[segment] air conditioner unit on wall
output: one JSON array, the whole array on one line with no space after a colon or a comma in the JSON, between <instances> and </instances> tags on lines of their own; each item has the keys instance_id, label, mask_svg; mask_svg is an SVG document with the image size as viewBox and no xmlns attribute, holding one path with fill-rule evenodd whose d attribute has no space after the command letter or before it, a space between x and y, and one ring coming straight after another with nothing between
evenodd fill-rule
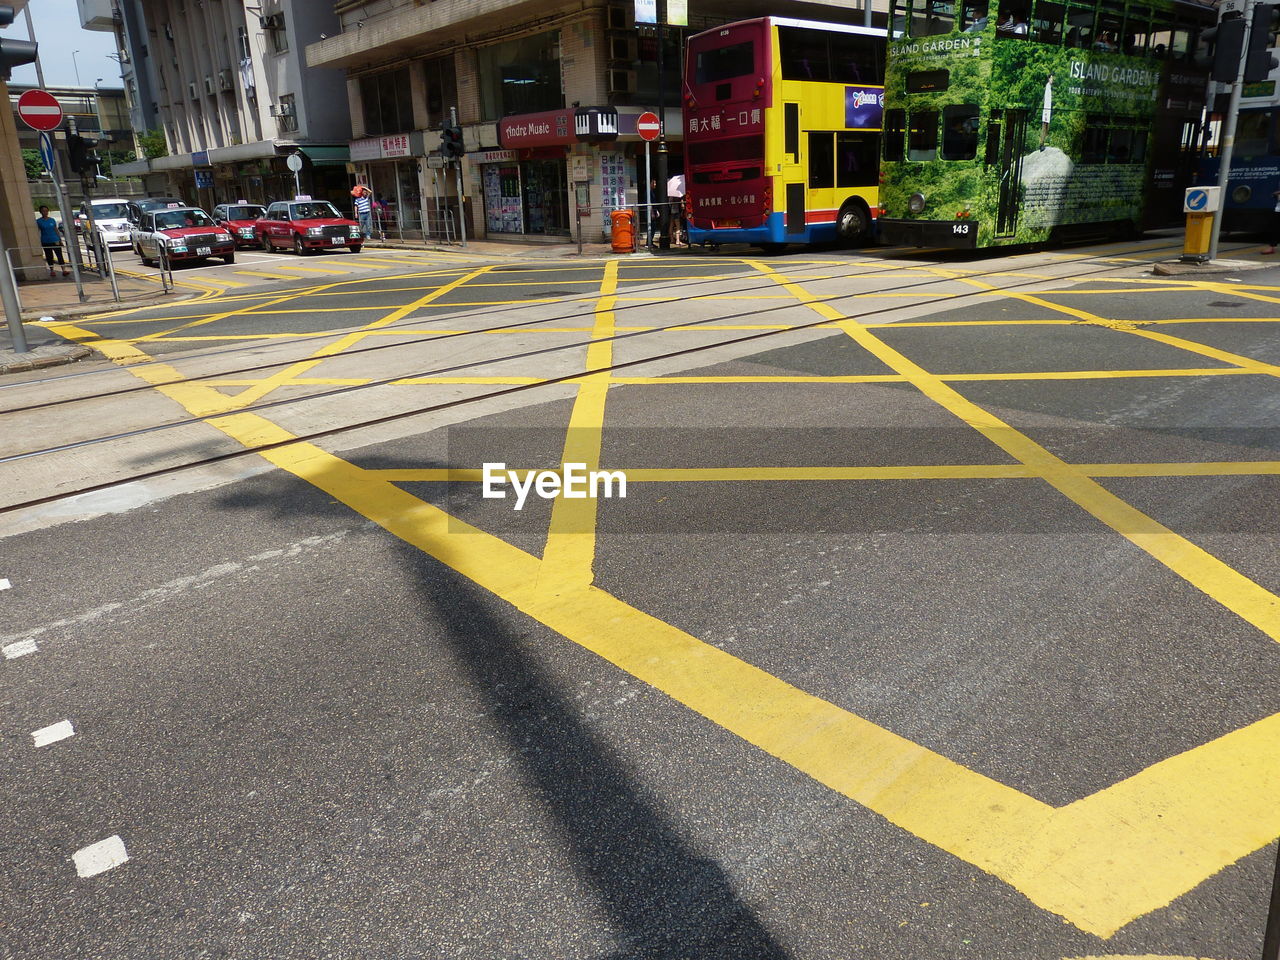
<instances>
[{"instance_id":1,"label":"air conditioner unit on wall","mask_svg":"<svg viewBox=\"0 0 1280 960\"><path fill-rule=\"evenodd\" d=\"M231 70L227 69L221 69L218 75L218 85L220 90L226 91L232 88Z\"/></svg>"},{"instance_id":2,"label":"air conditioner unit on wall","mask_svg":"<svg viewBox=\"0 0 1280 960\"><path fill-rule=\"evenodd\" d=\"M632 19L632 10L630 6L610 5L607 9L607 25L609 30L630 30L635 28Z\"/></svg>"},{"instance_id":3,"label":"air conditioner unit on wall","mask_svg":"<svg viewBox=\"0 0 1280 960\"><path fill-rule=\"evenodd\" d=\"M196 82L189 82L189 93L190 99L195 100L199 98L198 90Z\"/></svg>"},{"instance_id":4,"label":"air conditioner unit on wall","mask_svg":"<svg viewBox=\"0 0 1280 960\"><path fill-rule=\"evenodd\" d=\"M637 45L635 37L615 36L609 39L610 59L616 61L632 62L638 58Z\"/></svg>"},{"instance_id":5,"label":"air conditioner unit on wall","mask_svg":"<svg viewBox=\"0 0 1280 960\"><path fill-rule=\"evenodd\" d=\"M214 81L212 77L207 75L204 79L204 87L206 94L213 94L215 91Z\"/></svg>"},{"instance_id":6,"label":"air conditioner unit on wall","mask_svg":"<svg viewBox=\"0 0 1280 960\"><path fill-rule=\"evenodd\" d=\"M266 30L279 30L284 28L284 18L282 13L275 13L268 15L260 16L259 21L261 29Z\"/></svg>"},{"instance_id":7,"label":"air conditioner unit on wall","mask_svg":"<svg viewBox=\"0 0 1280 960\"><path fill-rule=\"evenodd\" d=\"M608 91L609 95L634 93L636 89L636 73L632 70L609 69L608 74Z\"/></svg>"},{"instance_id":8,"label":"air conditioner unit on wall","mask_svg":"<svg viewBox=\"0 0 1280 960\"><path fill-rule=\"evenodd\" d=\"M295 108L293 104L283 103L278 104L270 104L268 109L271 117L289 117L295 115Z\"/></svg>"}]
</instances>

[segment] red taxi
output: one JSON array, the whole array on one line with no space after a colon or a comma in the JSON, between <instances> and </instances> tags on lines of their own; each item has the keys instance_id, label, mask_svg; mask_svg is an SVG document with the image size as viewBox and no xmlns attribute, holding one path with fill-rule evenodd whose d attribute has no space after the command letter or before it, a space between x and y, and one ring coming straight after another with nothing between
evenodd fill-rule
<instances>
[{"instance_id":1,"label":"red taxi","mask_svg":"<svg viewBox=\"0 0 1280 960\"><path fill-rule=\"evenodd\" d=\"M138 252L144 265L167 257L173 261L219 257L229 264L234 263L236 245L231 233L218 225L201 209L192 207L164 208L142 214L141 221L135 230L135 238Z\"/></svg>"},{"instance_id":2,"label":"red taxi","mask_svg":"<svg viewBox=\"0 0 1280 960\"><path fill-rule=\"evenodd\" d=\"M236 203L218 204L213 211L213 219L233 234L238 248L256 248L262 246L257 230L257 223L265 214L265 207L238 200Z\"/></svg>"},{"instance_id":3,"label":"red taxi","mask_svg":"<svg viewBox=\"0 0 1280 960\"><path fill-rule=\"evenodd\" d=\"M298 255L312 250L345 248L354 253L359 252L364 241L357 222L344 217L327 201L297 200L272 203L257 224L257 231L265 250L291 249Z\"/></svg>"}]
</instances>

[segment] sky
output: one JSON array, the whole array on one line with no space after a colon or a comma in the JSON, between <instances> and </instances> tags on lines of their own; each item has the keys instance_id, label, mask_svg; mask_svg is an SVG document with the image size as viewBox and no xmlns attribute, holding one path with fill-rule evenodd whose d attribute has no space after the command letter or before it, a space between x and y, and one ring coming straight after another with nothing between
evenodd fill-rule
<instances>
[{"instance_id":1,"label":"sky","mask_svg":"<svg viewBox=\"0 0 1280 960\"><path fill-rule=\"evenodd\" d=\"M77 84L77 67L80 86L93 87L97 78L103 78L102 87L122 87L118 63L105 55L116 51L113 35L110 31L86 31L81 28L75 0L29 0L46 84L57 86ZM11 83L35 85L37 80L34 64L13 69ZM25 15L19 12L11 26L3 30L4 36L16 39L26 39Z\"/></svg>"}]
</instances>

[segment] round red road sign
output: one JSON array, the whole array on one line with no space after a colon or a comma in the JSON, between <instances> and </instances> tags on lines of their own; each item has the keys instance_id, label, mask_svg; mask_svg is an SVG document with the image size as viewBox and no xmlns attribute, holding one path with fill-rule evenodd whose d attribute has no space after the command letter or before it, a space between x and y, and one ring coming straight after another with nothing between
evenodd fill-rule
<instances>
[{"instance_id":1,"label":"round red road sign","mask_svg":"<svg viewBox=\"0 0 1280 960\"><path fill-rule=\"evenodd\" d=\"M57 100L49 93L40 89L32 89L25 92L19 97L17 106L19 117L31 128L41 131L52 131L60 125L63 119L63 112Z\"/></svg>"},{"instance_id":2,"label":"round red road sign","mask_svg":"<svg viewBox=\"0 0 1280 960\"><path fill-rule=\"evenodd\" d=\"M636 124L637 133L644 141L652 141L658 138L660 130L659 118L654 112L644 112L637 117Z\"/></svg>"}]
</instances>

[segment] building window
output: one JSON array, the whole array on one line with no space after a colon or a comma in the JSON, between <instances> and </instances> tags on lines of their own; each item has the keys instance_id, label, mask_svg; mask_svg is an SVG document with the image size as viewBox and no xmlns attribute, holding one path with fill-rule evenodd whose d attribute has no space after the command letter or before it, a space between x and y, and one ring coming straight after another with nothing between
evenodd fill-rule
<instances>
[{"instance_id":1,"label":"building window","mask_svg":"<svg viewBox=\"0 0 1280 960\"><path fill-rule=\"evenodd\" d=\"M485 120L495 120L511 115L559 109L564 107L560 62L560 36L557 30L481 48L477 52L478 68L481 84L481 102Z\"/></svg>"},{"instance_id":2,"label":"building window","mask_svg":"<svg viewBox=\"0 0 1280 960\"><path fill-rule=\"evenodd\" d=\"M389 72L360 78L361 99L366 134L370 136L388 135L414 129L410 73L408 67Z\"/></svg>"},{"instance_id":3,"label":"building window","mask_svg":"<svg viewBox=\"0 0 1280 960\"><path fill-rule=\"evenodd\" d=\"M449 118L449 108L457 105L457 90L455 65L452 55L427 61L423 64L427 109L426 125L429 130L442 126Z\"/></svg>"},{"instance_id":4,"label":"building window","mask_svg":"<svg viewBox=\"0 0 1280 960\"><path fill-rule=\"evenodd\" d=\"M294 94L287 94L280 97L278 111L278 123L280 132L296 132L298 128L298 121L296 111L296 102Z\"/></svg>"},{"instance_id":5,"label":"building window","mask_svg":"<svg viewBox=\"0 0 1280 960\"><path fill-rule=\"evenodd\" d=\"M273 22L273 27L267 32L269 33L273 52L277 54L287 52L289 48L288 35L281 15L278 20Z\"/></svg>"}]
</instances>

